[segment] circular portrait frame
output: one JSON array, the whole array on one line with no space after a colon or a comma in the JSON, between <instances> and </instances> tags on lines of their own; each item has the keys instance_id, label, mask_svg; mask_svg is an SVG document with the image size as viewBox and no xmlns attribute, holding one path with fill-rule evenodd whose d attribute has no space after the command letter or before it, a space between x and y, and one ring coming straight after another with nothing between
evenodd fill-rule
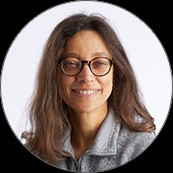
<instances>
[{"instance_id":1,"label":"circular portrait frame","mask_svg":"<svg viewBox=\"0 0 173 173\"><path fill-rule=\"evenodd\" d=\"M158 134L163 128L168 115L171 104L172 94L172 79L169 59L161 42L157 36L147 24L139 18L127 10L115 5L107 3L94 1L75 1L73 2L65 3L53 7L45 11L38 15L24 26L22 30L18 34L12 43L7 53L3 64L3 68L1 74L1 93L3 109L10 126L17 138L22 142L23 142L20 137L22 132L26 129L31 127L26 124L27 120L27 111L26 106L32 94L35 83L36 75L41 56L46 42L51 32L58 23L70 15L80 12L91 14L91 13L100 14L106 17L118 35L125 49L129 59L132 65L140 86L143 96L143 100L151 115L154 117L156 126L156 134Z\"/></svg>"}]
</instances>

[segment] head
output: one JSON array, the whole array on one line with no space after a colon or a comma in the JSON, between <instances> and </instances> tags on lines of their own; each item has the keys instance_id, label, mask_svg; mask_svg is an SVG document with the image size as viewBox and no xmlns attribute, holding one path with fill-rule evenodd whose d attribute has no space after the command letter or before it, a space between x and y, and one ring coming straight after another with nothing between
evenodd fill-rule
<instances>
[{"instance_id":1,"label":"head","mask_svg":"<svg viewBox=\"0 0 173 173\"><path fill-rule=\"evenodd\" d=\"M112 107L116 115L122 120L122 124L128 128L135 131L153 131L155 128L152 117L150 115L141 100L141 95L139 95L139 90L135 76L131 65L128 59L125 51L116 33L109 23L103 16L95 15L75 14L63 20L55 27L47 41L40 64L37 78L35 91L30 106L30 119L32 128L26 145L30 148L30 150L38 154L40 157L49 162L55 161L57 159L55 151L62 154L61 147L61 137L63 136L65 128L67 124L67 115L69 108L80 111L91 111L99 107L108 106L108 105ZM99 57L110 59L102 62L109 63L110 69L99 72L95 67L103 63L100 61L92 60ZM75 65L79 66L79 70L68 71L69 62L63 60L69 57L76 58L71 62L75 62ZM145 120L136 124L134 116L137 114ZM24 138L29 136L23 135Z\"/></svg>"},{"instance_id":2,"label":"head","mask_svg":"<svg viewBox=\"0 0 173 173\"><path fill-rule=\"evenodd\" d=\"M91 110L96 108L96 107L108 104L112 104L116 100L121 101L121 95L122 89L126 91L127 89L131 92L132 91L130 87L134 87L137 83L129 85L128 81L133 79L134 75L131 67L126 55L123 47L118 37L115 32L111 27L107 20L102 16L97 15L93 15L88 16L83 14L77 14L70 17L64 20L56 26L49 39L47 43L45 54L49 55L46 63L47 70L51 70L56 69L53 73L46 73L50 75L46 78L51 79L54 75L54 78L57 83L52 84L53 87L55 87L53 91L57 90L58 94L58 100L62 100L61 103L62 103L61 107L68 106L81 111ZM84 65L82 70L78 75L72 76L65 74L61 68L60 61L64 58L68 57L71 56L79 59L82 61L90 61L95 58L100 57L105 57L109 59L115 63L111 64L109 73L103 76L97 76L92 73L92 69L88 66ZM94 92L99 91L99 97L95 97L95 99L87 99L88 103L86 100L86 94L83 100L76 97L75 98L76 92ZM54 81L52 79L51 83ZM117 96L113 98L116 94ZM54 94L55 92L51 93Z\"/></svg>"}]
</instances>

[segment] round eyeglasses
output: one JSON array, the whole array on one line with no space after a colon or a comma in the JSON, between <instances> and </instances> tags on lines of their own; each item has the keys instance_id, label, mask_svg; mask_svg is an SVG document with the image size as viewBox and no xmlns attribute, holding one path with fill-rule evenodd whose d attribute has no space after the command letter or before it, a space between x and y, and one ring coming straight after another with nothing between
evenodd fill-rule
<instances>
[{"instance_id":1,"label":"round eyeglasses","mask_svg":"<svg viewBox=\"0 0 173 173\"><path fill-rule=\"evenodd\" d=\"M61 59L59 63L60 63L61 69L63 73L69 76L75 76L79 74L82 70L84 66L84 64L87 64L92 73L96 76L98 76L100 77L105 75L109 73L111 69L112 63L113 65L113 60L110 59L106 57L97 57L93 59L90 61L82 61L75 57L68 57Z\"/></svg>"}]
</instances>

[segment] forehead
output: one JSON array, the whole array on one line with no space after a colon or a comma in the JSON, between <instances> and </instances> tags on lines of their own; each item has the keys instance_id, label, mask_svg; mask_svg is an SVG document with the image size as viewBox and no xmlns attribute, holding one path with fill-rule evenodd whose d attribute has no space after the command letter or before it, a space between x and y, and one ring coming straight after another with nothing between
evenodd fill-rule
<instances>
[{"instance_id":1,"label":"forehead","mask_svg":"<svg viewBox=\"0 0 173 173\"><path fill-rule=\"evenodd\" d=\"M102 37L97 32L88 30L84 30L86 31L81 31L77 32L74 36L67 41L65 48L65 53L73 53L80 54L81 56L94 54L98 52L102 52L102 54L109 54L109 52L106 44Z\"/></svg>"}]
</instances>

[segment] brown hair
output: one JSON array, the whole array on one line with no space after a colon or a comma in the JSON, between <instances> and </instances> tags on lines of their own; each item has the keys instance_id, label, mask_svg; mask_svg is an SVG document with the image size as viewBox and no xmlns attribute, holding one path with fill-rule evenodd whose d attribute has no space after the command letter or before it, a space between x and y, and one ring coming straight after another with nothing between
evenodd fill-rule
<instances>
[{"instance_id":1,"label":"brown hair","mask_svg":"<svg viewBox=\"0 0 173 173\"><path fill-rule=\"evenodd\" d=\"M98 32L104 40L108 47L111 53L115 63L114 64L115 71L114 78L114 86L111 95L108 100L109 104L113 108L115 115L120 117L122 124L132 131L143 132L153 132L155 129L154 120L149 113L143 103L142 99L134 72L123 47L116 33L103 16L80 14L72 15L62 21L55 27L47 41L45 47L39 67L39 69L36 80L36 84L32 99L29 105L29 115L31 127L30 131L26 131L22 133L22 138L26 139L25 146L32 152L49 163L53 163L54 161L58 161L64 156L68 156L61 150L61 140L68 122L66 114L67 106L60 96L60 93L58 77L58 66L57 62L60 58L64 50L65 45L68 39L74 36L75 33L82 30L92 30ZM137 115L144 121L136 121L135 116Z\"/></svg>"}]
</instances>

